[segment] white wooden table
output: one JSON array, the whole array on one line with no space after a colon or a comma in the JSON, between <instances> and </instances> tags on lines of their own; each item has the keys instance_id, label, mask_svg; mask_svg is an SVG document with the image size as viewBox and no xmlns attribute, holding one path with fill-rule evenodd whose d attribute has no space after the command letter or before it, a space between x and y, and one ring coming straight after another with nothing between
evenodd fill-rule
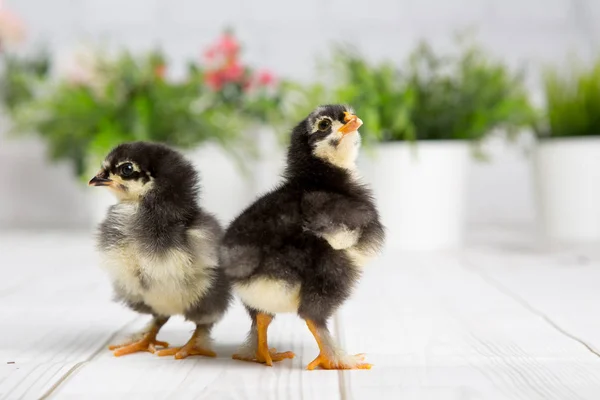
<instances>
[{"instance_id":1,"label":"white wooden table","mask_svg":"<svg viewBox=\"0 0 600 400\"><path fill-rule=\"evenodd\" d=\"M374 367L368 371L307 371L303 369L317 354L317 347L305 325L295 316L277 317L270 330L271 344L280 350L295 350L297 357L270 368L229 359L244 336L250 322L238 303L214 331L219 359L191 358L179 361L145 353L116 358L106 349L107 344L140 328L147 320L112 302L109 284L99 268L89 233L0 233L0 399L85 399L89 398L116 399L245 399L475 399L600 399L600 249L544 247L515 232L494 231L491 235L472 235L472 245L460 252L399 254L389 250L368 269L355 295L331 323L336 335L350 353L364 352ZM158 337L175 345L186 342L193 326L177 318L167 324Z\"/></svg>"}]
</instances>

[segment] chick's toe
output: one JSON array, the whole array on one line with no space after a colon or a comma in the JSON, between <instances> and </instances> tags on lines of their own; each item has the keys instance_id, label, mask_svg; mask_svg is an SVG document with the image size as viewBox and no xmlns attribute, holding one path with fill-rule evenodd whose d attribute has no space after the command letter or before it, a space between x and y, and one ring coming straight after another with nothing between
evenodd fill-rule
<instances>
[{"instance_id":1,"label":"chick's toe","mask_svg":"<svg viewBox=\"0 0 600 400\"><path fill-rule=\"evenodd\" d=\"M157 352L157 356L173 356L177 359L186 359L188 356L197 355L209 357L217 357L216 353L210 349L210 340L208 330L206 327L198 326L189 341L183 347L176 347L163 350Z\"/></svg>"},{"instance_id":2,"label":"chick's toe","mask_svg":"<svg viewBox=\"0 0 600 400\"><path fill-rule=\"evenodd\" d=\"M271 348L267 352L261 351L257 351L255 355L235 354L231 357L234 359L244 361L262 363L272 367L272 362L277 362L282 361L286 359L293 359L296 354L290 351L284 352L277 352L275 348Z\"/></svg>"},{"instance_id":3,"label":"chick's toe","mask_svg":"<svg viewBox=\"0 0 600 400\"><path fill-rule=\"evenodd\" d=\"M364 354L351 355L345 354L342 350L337 347L325 325L316 323L308 318L306 322L309 329L317 342L320 352L318 356L307 366L307 370L313 370L319 367L323 369L370 369L372 365L364 362Z\"/></svg>"},{"instance_id":4,"label":"chick's toe","mask_svg":"<svg viewBox=\"0 0 600 400\"><path fill-rule=\"evenodd\" d=\"M114 350L114 355L118 357L129 354L132 354L138 352L148 352L153 353L157 352L156 347L167 347L170 345L166 342L156 340L156 334L146 333L140 340L133 342L129 344L109 346L109 350Z\"/></svg>"},{"instance_id":5,"label":"chick's toe","mask_svg":"<svg viewBox=\"0 0 600 400\"><path fill-rule=\"evenodd\" d=\"M351 355L347 355L341 358L332 357L326 353L320 353L307 367L308 370L313 370L319 367L323 369L336 369L340 370L349 369L371 369L372 365L367 363L363 363L364 359L364 354Z\"/></svg>"}]
</instances>

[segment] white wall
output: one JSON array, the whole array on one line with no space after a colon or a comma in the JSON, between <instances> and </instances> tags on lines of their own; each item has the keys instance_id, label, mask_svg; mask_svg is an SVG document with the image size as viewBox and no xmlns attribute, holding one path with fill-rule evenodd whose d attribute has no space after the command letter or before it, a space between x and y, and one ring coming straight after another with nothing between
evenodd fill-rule
<instances>
[{"instance_id":1,"label":"white wall","mask_svg":"<svg viewBox=\"0 0 600 400\"><path fill-rule=\"evenodd\" d=\"M535 92L538 88L538 73L540 66L563 62L572 52L587 60L595 53L600 37L600 0L306 0L302 1L258 0L254 1L232 0L208 1L184 0L5 0L5 4L23 17L28 26L31 42L44 41L53 47L58 57L66 56L80 43L122 44L135 49L147 49L159 43L181 69L181 60L201 55L201 50L227 25L234 27L245 45L245 57L252 64L269 67L285 76L307 80L313 76L315 56L325 56L332 42L349 42L372 60L387 58L401 61L417 39L424 38L443 48L450 46L452 30L471 26L477 28L478 37L493 53L506 59L511 65L527 67L530 71L530 85ZM48 165L44 159L43 147L34 142L14 143L0 136L0 227L39 226L84 226L87 222L85 190L73 182L65 165ZM469 220L473 223L508 222L530 222L534 219L529 165L518 149L494 144L491 163L476 165L473 170L469 195Z\"/></svg>"}]
</instances>

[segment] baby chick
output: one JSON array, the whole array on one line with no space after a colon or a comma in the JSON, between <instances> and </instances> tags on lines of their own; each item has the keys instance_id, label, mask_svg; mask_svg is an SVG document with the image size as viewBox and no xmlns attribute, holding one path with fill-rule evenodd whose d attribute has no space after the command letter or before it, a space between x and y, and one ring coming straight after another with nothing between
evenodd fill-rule
<instances>
[{"instance_id":1,"label":"baby chick","mask_svg":"<svg viewBox=\"0 0 600 400\"><path fill-rule=\"evenodd\" d=\"M320 106L293 129L283 184L258 200L237 217L225 233L220 251L220 263L233 283L234 292L239 296L249 312L252 324L246 343L233 358L264 363L270 366L272 362L295 357L292 352L278 353L269 349L267 342L267 329L275 313L296 313L305 320L320 349L320 355L307 366L311 370L317 367L328 369L368 369L370 365L362 362L364 357L345 354L335 343L327 327L327 320L349 296L367 261L380 251L384 238L384 230L370 191L358 179L355 163L361 140L357 130L363 123L349 108L341 105Z\"/></svg>"},{"instance_id":2,"label":"baby chick","mask_svg":"<svg viewBox=\"0 0 600 400\"><path fill-rule=\"evenodd\" d=\"M210 333L212 326L222 318L231 300L231 289L223 270L218 267L218 247L222 234L222 229L214 217L201 209L197 202L199 189L198 176L192 165L179 153L161 144L137 142L119 145L108 154L98 174L89 181L89 185L106 187L118 198L118 203L110 207L107 216L100 226L97 245L101 255L102 265L109 275L113 285L116 298L135 311L153 316L148 327L125 343L109 347L117 357L144 350L161 356L172 355L179 359L192 355L217 356L211 349ZM182 315L197 325L190 340L182 347L157 351L155 346L168 347L167 343L156 340L159 330L172 315Z\"/></svg>"}]
</instances>

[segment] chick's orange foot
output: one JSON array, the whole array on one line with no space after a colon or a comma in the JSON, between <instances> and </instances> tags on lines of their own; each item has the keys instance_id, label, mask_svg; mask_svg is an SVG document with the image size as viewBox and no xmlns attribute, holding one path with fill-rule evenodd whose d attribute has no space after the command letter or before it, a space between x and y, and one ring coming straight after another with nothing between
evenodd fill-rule
<instances>
[{"instance_id":1,"label":"chick's orange foot","mask_svg":"<svg viewBox=\"0 0 600 400\"><path fill-rule=\"evenodd\" d=\"M256 326L252 329L256 329L256 345L252 347L254 350L247 351L242 354L234 354L232 358L238 360L262 363L268 366L272 366L273 362L278 362L287 359L291 359L295 357L294 353L290 351L278 353L275 348L269 349L267 335L268 327L273 319L272 315L261 313L256 314Z\"/></svg>"},{"instance_id":2,"label":"chick's orange foot","mask_svg":"<svg viewBox=\"0 0 600 400\"><path fill-rule=\"evenodd\" d=\"M197 355L209 357L217 357L216 353L210 349L210 327L198 325L192 336L184 346L166 349L157 352L157 356L173 356L177 359L184 359L190 356Z\"/></svg>"},{"instance_id":3,"label":"chick's orange foot","mask_svg":"<svg viewBox=\"0 0 600 400\"><path fill-rule=\"evenodd\" d=\"M113 354L118 357L139 352L147 352L154 353L157 351L156 347L167 347L170 345L166 342L156 340L156 335L149 333L143 336L140 340L127 343L120 345L113 345L109 346L109 350L114 350Z\"/></svg>"},{"instance_id":4,"label":"chick's orange foot","mask_svg":"<svg viewBox=\"0 0 600 400\"><path fill-rule=\"evenodd\" d=\"M240 354L234 354L232 358L238 360L252 362L262 363L268 366L272 366L273 362L277 362L282 361L286 359L292 359L296 356L292 351L282 352L277 352L275 348L273 348L266 351L257 350L255 356L248 356Z\"/></svg>"},{"instance_id":5,"label":"chick's orange foot","mask_svg":"<svg viewBox=\"0 0 600 400\"><path fill-rule=\"evenodd\" d=\"M340 358L333 358L321 353L307 367L308 370L313 370L319 367L323 369L332 370L368 369L371 369L372 365L367 363L363 363L365 357L364 354L350 355L346 355Z\"/></svg>"},{"instance_id":6,"label":"chick's orange foot","mask_svg":"<svg viewBox=\"0 0 600 400\"><path fill-rule=\"evenodd\" d=\"M174 356L175 359L184 359L190 356L196 355L210 357L216 357L217 355L214 351L196 346L196 345L188 343L182 347L178 347L161 350L156 353L159 356Z\"/></svg>"}]
</instances>

